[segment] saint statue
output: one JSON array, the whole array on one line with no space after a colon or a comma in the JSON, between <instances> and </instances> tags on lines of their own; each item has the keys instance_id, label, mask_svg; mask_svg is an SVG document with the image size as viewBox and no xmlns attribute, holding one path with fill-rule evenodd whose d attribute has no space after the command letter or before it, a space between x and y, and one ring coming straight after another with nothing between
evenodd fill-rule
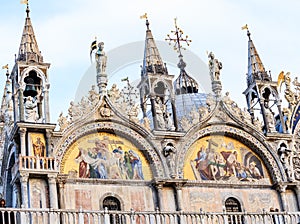
<instances>
[{"instance_id":1,"label":"saint statue","mask_svg":"<svg viewBox=\"0 0 300 224\"><path fill-rule=\"evenodd\" d=\"M35 99L34 99L30 96L28 96L25 103L25 107L26 121L36 122L38 118L37 109L37 103Z\"/></svg>"},{"instance_id":2,"label":"saint statue","mask_svg":"<svg viewBox=\"0 0 300 224\"><path fill-rule=\"evenodd\" d=\"M98 75L99 74L104 74L106 71L107 56L105 54L104 49L103 51L104 47L104 43L102 42L101 41L98 45L98 49L96 53L96 61L97 65L96 66Z\"/></svg>"},{"instance_id":3,"label":"saint statue","mask_svg":"<svg viewBox=\"0 0 300 224\"><path fill-rule=\"evenodd\" d=\"M217 60L212 52L210 52L208 56L209 58L209 68L212 82L213 81L220 81L220 71L222 68L222 63L218 61L218 58Z\"/></svg>"}]
</instances>

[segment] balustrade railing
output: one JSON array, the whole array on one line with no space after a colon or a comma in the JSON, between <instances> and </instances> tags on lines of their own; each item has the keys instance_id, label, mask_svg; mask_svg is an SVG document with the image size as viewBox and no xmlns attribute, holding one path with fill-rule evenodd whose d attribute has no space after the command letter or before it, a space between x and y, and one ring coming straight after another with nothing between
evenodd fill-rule
<instances>
[{"instance_id":1,"label":"balustrade railing","mask_svg":"<svg viewBox=\"0 0 300 224\"><path fill-rule=\"evenodd\" d=\"M54 171L56 166L55 165L55 159L51 157L47 157L29 156L21 156L20 154L19 161L19 169L22 170L22 169L29 170L52 170Z\"/></svg>"},{"instance_id":2,"label":"balustrade railing","mask_svg":"<svg viewBox=\"0 0 300 224\"><path fill-rule=\"evenodd\" d=\"M24 209L0 208L0 223L11 224L300 224L300 212L273 212L253 213L241 212L233 213L225 212L221 213L201 212L197 213L189 212L164 212L156 211L152 212L122 211L113 211L105 210L99 211L77 210L72 210L36 209Z\"/></svg>"}]
</instances>

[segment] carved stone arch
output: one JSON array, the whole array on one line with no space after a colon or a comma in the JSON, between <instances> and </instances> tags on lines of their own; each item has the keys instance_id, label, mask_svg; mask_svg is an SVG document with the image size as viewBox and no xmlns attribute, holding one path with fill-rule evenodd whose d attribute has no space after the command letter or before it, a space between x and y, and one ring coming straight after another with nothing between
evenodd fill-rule
<instances>
[{"instance_id":1,"label":"carved stone arch","mask_svg":"<svg viewBox=\"0 0 300 224\"><path fill-rule=\"evenodd\" d=\"M224 195L222 199L222 204L226 210L225 205L225 204L227 200L232 198L233 199L234 199L239 203L241 210L242 213L245 209L243 198L241 198L241 197L237 195L232 193L227 193L229 194Z\"/></svg>"},{"instance_id":2,"label":"carved stone arch","mask_svg":"<svg viewBox=\"0 0 300 224\"><path fill-rule=\"evenodd\" d=\"M272 148L272 147L264 143L262 139L260 140L254 136L245 131L233 126L225 125L219 125L209 126L199 130L197 132L191 133L184 138L188 139L182 146L178 146L178 153L176 159L176 168L179 178L183 178L183 169L186 155L188 151L194 142L201 138L211 135L216 135L221 134L228 137L235 139L249 147L253 152L257 154L264 163L269 174L272 184L286 181L287 179L284 169L276 153Z\"/></svg>"},{"instance_id":3,"label":"carved stone arch","mask_svg":"<svg viewBox=\"0 0 300 224\"><path fill-rule=\"evenodd\" d=\"M103 203L106 198L109 197L113 197L117 199L120 203L121 211L124 210L125 204L123 199L117 194L110 192L105 193L103 196L100 197L99 202L99 206L100 208L98 209L102 210L106 209L103 207Z\"/></svg>"},{"instance_id":4,"label":"carved stone arch","mask_svg":"<svg viewBox=\"0 0 300 224\"><path fill-rule=\"evenodd\" d=\"M61 167L61 163L63 158L72 144L82 137L86 136L87 134L99 132L104 132L117 134L119 136L126 138L138 147L139 147L141 152L149 162L152 173L154 177L165 177L165 169L163 163L162 155L158 148L154 147L154 146L146 137L126 126L118 123L114 123L107 121L98 122L88 123L79 126L66 134L59 142L54 150L54 155L56 158L57 167L60 171Z\"/></svg>"},{"instance_id":5,"label":"carved stone arch","mask_svg":"<svg viewBox=\"0 0 300 224\"><path fill-rule=\"evenodd\" d=\"M276 100L280 100L279 99L278 91L271 86L267 85L265 85L261 88L260 92L260 96L261 95L263 99L265 99L264 96L264 94L268 93L266 92L267 90L270 91L269 96L273 96Z\"/></svg>"},{"instance_id":6,"label":"carved stone arch","mask_svg":"<svg viewBox=\"0 0 300 224\"><path fill-rule=\"evenodd\" d=\"M166 88L169 92L169 96L171 97L173 96L172 92L173 94L171 83L167 82L162 78L158 78L153 82L152 86L152 90L151 92L155 93L155 87L160 83L164 84L167 88Z\"/></svg>"},{"instance_id":7,"label":"carved stone arch","mask_svg":"<svg viewBox=\"0 0 300 224\"><path fill-rule=\"evenodd\" d=\"M22 71L22 72L20 76L20 82L23 83L25 78L28 76L30 71L35 71L37 75L42 81L42 86L45 88L48 86L46 85L48 82L46 75L43 71L38 68L34 66L30 66L26 68Z\"/></svg>"}]
</instances>

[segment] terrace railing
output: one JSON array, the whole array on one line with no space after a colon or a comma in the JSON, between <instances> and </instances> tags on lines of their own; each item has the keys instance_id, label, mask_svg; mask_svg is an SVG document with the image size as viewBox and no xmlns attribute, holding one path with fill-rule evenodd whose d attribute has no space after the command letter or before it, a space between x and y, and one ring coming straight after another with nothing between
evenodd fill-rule
<instances>
[{"instance_id":1,"label":"terrace railing","mask_svg":"<svg viewBox=\"0 0 300 224\"><path fill-rule=\"evenodd\" d=\"M24 209L4 208L0 208L0 223L11 224L300 224L300 212L266 212L258 213L238 212L234 213L224 212L220 213L214 212L178 212L166 212L154 211L150 212L126 211L110 211L106 209L98 211L82 210L64 210L60 209L56 210L52 209Z\"/></svg>"}]
</instances>

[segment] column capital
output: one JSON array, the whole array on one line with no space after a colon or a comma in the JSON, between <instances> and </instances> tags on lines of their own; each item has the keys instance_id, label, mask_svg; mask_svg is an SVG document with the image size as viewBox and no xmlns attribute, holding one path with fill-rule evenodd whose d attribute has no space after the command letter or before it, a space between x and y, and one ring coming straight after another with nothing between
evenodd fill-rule
<instances>
[{"instance_id":1,"label":"column capital","mask_svg":"<svg viewBox=\"0 0 300 224\"><path fill-rule=\"evenodd\" d=\"M175 183L175 189L178 190L182 190L183 184L184 183Z\"/></svg>"},{"instance_id":2,"label":"column capital","mask_svg":"<svg viewBox=\"0 0 300 224\"><path fill-rule=\"evenodd\" d=\"M56 181L57 175L53 174L49 174L47 175L48 177L49 183L56 183Z\"/></svg>"},{"instance_id":3,"label":"column capital","mask_svg":"<svg viewBox=\"0 0 300 224\"><path fill-rule=\"evenodd\" d=\"M21 135L25 135L27 130L26 128L20 128L19 131L20 136Z\"/></svg>"},{"instance_id":4,"label":"column capital","mask_svg":"<svg viewBox=\"0 0 300 224\"><path fill-rule=\"evenodd\" d=\"M24 172L20 173L20 179L21 183L27 183L29 178L29 173L25 173Z\"/></svg>"},{"instance_id":5,"label":"column capital","mask_svg":"<svg viewBox=\"0 0 300 224\"><path fill-rule=\"evenodd\" d=\"M46 136L49 140L52 135L53 131L48 129L46 129Z\"/></svg>"},{"instance_id":6,"label":"column capital","mask_svg":"<svg viewBox=\"0 0 300 224\"><path fill-rule=\"evenodd\" d=\"M285 193L287 187L288 186L283 184L283 183L281 183L276 186L276 190L280 193Z\"/></svg>"},{"instance_id":7,"label":"column capital","mask_svg":"<svg viewBox=\"0 0 300 224\"><path fill-rule=\"evenodd\" d=\"M156 181L152 184L156 187L157 190L161 190L163 187L165 183L164 181Z\"/></svg>"}]
</instances>

